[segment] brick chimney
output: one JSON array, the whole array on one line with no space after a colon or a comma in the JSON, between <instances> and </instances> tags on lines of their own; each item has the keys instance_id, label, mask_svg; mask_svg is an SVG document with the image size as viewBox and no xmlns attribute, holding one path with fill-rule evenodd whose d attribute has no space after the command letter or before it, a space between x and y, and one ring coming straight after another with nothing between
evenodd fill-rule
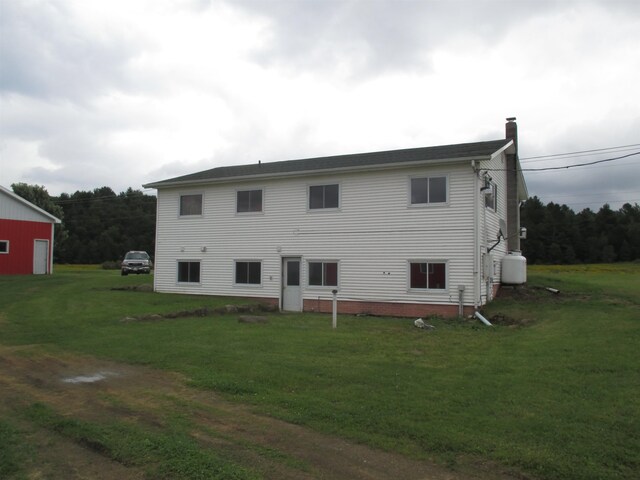
<instances>
[{"instance_id":1,"label":"brick chimney","mask_svg":"<svg viewBox=\"0 0 640 480\"><path fill-rule=\"evenodd\" d=\"M516 117L509 117L505 126L505 137L514 141L514 153L510 153L506 154L507 208L507 247L508 251L520 250L520 216L518 196L518 141Z\"/></svg>"}]
</instances>

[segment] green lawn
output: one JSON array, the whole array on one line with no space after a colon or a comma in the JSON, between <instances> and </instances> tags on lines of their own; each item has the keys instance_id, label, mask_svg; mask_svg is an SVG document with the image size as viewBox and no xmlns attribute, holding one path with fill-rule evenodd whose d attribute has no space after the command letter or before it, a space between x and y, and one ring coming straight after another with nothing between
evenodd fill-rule
<instances>
[{"instance_id":1,"label":"green lawn","mask_svg":"<svg viewBox=\"0 0 640 480\"><path fill-rule=\"evenodd\" d=\"M238 402L251 404L264 413L417 458L428 458L462 469L484 459L539 478L632 479L640 468L640 263L622 265L530 268L527 293L495 301L483 311L489 318L498 312L524 323L520 326L485 327L476 321L428 319L437 328L428 332L414 328L411 320L340 316L338 330L332 330L330 315L270 315L268 325L240 325L236 315L143 322L121 322L122 317L225 305L232 300L110 289L150 281L150 277L121 277L117 271L57 267L54 276L0 277L0 343L5 345L40 344L55 351L76 352L185 373L195 387L215 390ZM18 435L12 426L0 421L0 440ZM562 292L556 296L539 287L556 287ZM15 454L10 455L5 469L15 468Z\"/></svg>"}]
</instances>

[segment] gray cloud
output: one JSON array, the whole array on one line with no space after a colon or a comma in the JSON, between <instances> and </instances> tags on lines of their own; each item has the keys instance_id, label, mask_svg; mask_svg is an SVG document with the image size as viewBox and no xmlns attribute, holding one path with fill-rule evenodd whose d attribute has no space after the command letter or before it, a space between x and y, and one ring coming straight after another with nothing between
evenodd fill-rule
<instances>
[{"instance_id":1,"label":"gray cloud","mask_svg":"<svg viewBox=\"0 0 640 480\"><path fill-rule=\"evenodd\" d=\"M100 35L80 23L63 1L27 2L1 0L0 29L0 57L2 61L2 73L0 77L0 94L17 94L32 97L70 99L76 101L119 88L123 88L132 84L125 71L126 64L137 52L135 43L128 38L124 29L111 31L111 35Z\"/></svg>"}]
</instances>

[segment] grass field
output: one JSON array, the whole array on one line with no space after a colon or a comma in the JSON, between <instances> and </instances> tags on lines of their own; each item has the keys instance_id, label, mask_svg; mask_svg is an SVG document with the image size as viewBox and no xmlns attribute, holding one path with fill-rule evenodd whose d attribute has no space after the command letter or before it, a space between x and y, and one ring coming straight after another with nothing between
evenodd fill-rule
<instances>
[{"instance_id":1,"label":"grass field","mask_svg":"<svg viewBox=\"0 0 640 480\"><path fill-rule=\"evenodd\" d=\"M184 374L191 386L217 392L235 403L250 405L255 411L409 457L437 462L462 473L481 466L487 474L505 472L541 479L637 479L640 461L640 264L530 267L528 287L508 292L483 310L487 318L500 313L506 323L489 328L475 321L428 319L437 328L428 332L414 328L411 320L340 316L338 330L332 331L330 316L270 314L268 325L238 324L237 315L123 322L124 317L227 305L233 300L111 289L150 281L150 277L121 277L118 272L87 268L57 267L54 276L0 277L0 345L7 346L32 345L52 356L87 355ZM12 402L0 393L0 477L27 478L24 466L34 462L28 433L31 425L57 432L80 444L98 437L113 459L140 469L150 478L261 478L263 472L204 448L189 435L190 427L179 421L179 405L166 414L177 419L158 431L137 425L74 418L42 402ZM558 296L541 287L560 289Z\"/></svg>"}]
</instances>

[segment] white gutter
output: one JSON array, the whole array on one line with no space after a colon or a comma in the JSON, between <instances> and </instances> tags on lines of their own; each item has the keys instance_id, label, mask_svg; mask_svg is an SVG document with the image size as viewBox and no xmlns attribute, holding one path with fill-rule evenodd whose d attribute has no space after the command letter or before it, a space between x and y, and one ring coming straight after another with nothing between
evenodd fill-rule
<instances>
[{"instance_id":1,"label":"white gutter","mask_svg":"<svg viewBox=\"0 0 640 480\"><path fill-rule=\"evenodd\" d=\"M478 195L479 197L477 178L476 161L472 159L471 164L474 173L473 188L474 202L473 217L474 221L473 230L473 292L474 310L478 310L479 278L479 260L478 227Z\"/></svg>"}]
</instances>

